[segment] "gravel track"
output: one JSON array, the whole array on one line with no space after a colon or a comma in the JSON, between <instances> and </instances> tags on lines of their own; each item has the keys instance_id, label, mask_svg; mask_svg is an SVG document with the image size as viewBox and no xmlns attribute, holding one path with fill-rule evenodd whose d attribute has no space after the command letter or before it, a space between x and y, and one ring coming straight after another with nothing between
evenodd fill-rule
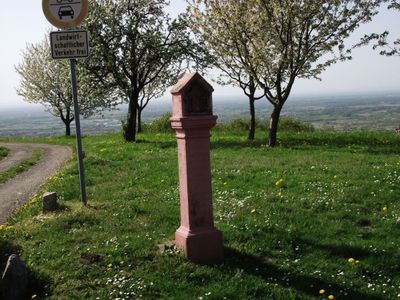
<instances>
[{"instance_id":1,"label":"gravel track","mask_svg":"<svg viewBox=\"0 0 400 300\"><path fill-rule=\"evenodd\" d=\"M27 159L29 159L32 155L32 148L27 147L22 144L4 144L0 143L0 146L3 146L11 150L7 157L3 158L4 159L0 161L0 173L4 172L13 166ZM6 147L6 145L12 145L12 150L11 147Z\"/></svg>"},{"instance_id":2,"label":"gravel track","mask_svg":"<svg viewBox=\"0 0 400 300\"><path fill-rule=\"evenodd\" d=\"M9 168L18 163L31 157L34 149L42 149L44 153L40 160L28 170L0 185L0 224L4 223L13 210L24 204L39 188L45 181L62 167L64 163L70 159L72 155L72 149L65 146L41 144L15 143L0 143L0 146L10 149L9 155L0 162L0 172L4 172Z\"/></svg>"}]
</instances>

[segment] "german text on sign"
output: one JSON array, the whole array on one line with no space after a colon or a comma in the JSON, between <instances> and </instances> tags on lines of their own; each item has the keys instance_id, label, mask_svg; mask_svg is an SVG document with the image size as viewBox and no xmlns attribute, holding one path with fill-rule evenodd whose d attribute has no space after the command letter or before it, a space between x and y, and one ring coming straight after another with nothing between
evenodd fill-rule
<instances>
[{"instance_id":1,"label":"german text on sign","mask_svg":"<svg viewBox=\"0 0 400 300\"><path fill-rule=\"evenodd\" d=\"M88 56L89 54L87 31L83 30L78 30L74 31L61 31L51 32L50 35L52 55L53 59L78 58L83 58Z\"/></svg>"}]
</instances>

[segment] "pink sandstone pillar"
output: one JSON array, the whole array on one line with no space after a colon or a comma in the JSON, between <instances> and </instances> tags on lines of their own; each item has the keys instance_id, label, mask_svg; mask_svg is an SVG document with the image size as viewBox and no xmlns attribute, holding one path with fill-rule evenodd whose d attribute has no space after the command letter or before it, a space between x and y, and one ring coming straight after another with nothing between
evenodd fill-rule
<instances>
[{"instance_id":1,"label":"pink sandstone pillar","mask_svg":"<svg viewBox=\"0 0 400 300\"><path fill-rule=\"evenodd\" d=\"M202 76L195 72L183 76L173 88L171 92L173 96L173 114L171 120L171 125L176 131L178 150L180 195L180 210L181 224L175 235L176 246L184 251L189 260L196 263L205 263L210 262L223 256L223 242L221 232L214 228L212 200L210 159L210 129L215 126L217 117L212 114L212 96L213 88Z\"/></svg>"}]
</instances>

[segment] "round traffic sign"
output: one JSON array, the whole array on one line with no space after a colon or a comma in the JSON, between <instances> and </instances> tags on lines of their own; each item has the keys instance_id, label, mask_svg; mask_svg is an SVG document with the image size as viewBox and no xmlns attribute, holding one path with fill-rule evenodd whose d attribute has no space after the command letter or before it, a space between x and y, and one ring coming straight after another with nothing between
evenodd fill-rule
<instances>
[{"instance_id":1,"label":"round traffic sign","mask_svg":"<svg viewBox=\"0 0 400 300\"><path fill-rule=\"evenodd\" d=\"M42 5L43 11L48 21L53 25L58 28L64 29L69 28L75 28L84 20L87 15L88 11L88 0L43 0Z\"/></svg>"}]
</instances>

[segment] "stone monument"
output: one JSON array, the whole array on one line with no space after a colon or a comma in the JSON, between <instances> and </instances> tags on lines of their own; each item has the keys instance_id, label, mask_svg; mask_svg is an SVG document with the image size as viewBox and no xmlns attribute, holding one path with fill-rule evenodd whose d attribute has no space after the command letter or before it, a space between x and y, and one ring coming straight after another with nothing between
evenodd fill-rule
<instances>
[{"instance_id":1,"label":"stone monument","mask_svg":"<svg viewBox=\"0 0 400 300\"><path fill-rule=\"evenodd\" d=\"M212 96L213 88L198 72L185 74L171 90L173 101L173 112L171 120L171 126L176 132L178 150L180 197L180 210L181 224L175 235L175 242L177 247L185 252L188 259L196 263L208 263L223 256L223 241L221 232L214 228L211 183L210 150L210 129L215 126L217 117L212 114Z\"/></svg>"}]
</instances>

